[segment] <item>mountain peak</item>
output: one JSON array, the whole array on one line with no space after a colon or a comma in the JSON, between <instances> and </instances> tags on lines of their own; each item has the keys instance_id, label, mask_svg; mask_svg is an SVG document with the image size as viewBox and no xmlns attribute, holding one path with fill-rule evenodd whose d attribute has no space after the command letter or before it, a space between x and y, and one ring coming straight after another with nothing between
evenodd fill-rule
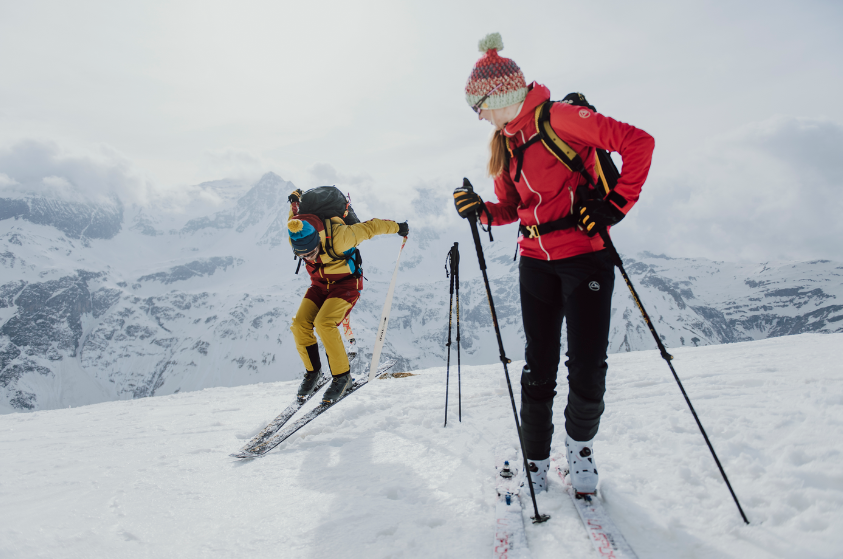
<instances>
[{"instance_id":1,"label":"mountain peak","mask_svg":"<svg viewBox=\"0 0 843 559\"><path fill-rule=\"evenodd\" d=\"M269 171L262 176L259 180L257 184L260 184L266 182L286 182L282 177L271 171Z\"/></svg>"}]
</instances>

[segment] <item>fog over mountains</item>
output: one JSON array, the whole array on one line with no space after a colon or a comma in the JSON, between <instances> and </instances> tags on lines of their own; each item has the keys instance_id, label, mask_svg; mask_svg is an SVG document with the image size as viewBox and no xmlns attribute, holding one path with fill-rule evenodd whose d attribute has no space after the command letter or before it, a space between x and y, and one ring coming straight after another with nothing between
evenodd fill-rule
<instances>
[{"instance_id":1,"label":"fog over mountains","mask_svg":"<svg viewBox=\"0 0 843 559\"><path fill-rule=\"evenodd\" d=\"M310 280L304 271L298 273L286 239L287 195L295 186L270 172L252 185L226 179L198 185L188 206L126 205L116 196L99 200L46 198L33 193L0 198L0 412L39 410L225 386L294 379L303 372L288 325ZM827 261L763 263L732 263L646 254L624 255L626 268L668 348L726 343L811 332L843 332L843 263ZM410 238L404 252L383 356L398 359L397 371L444 364L449 292L444 267L448 247L459 241L462 256L460 302L462 362L468 364L496 363L498 351L468 224L450 219L450 194L418 189L413 215L391 215L388 208L354 202L360 218L410 219ZM508 226L494 229L495 242L484 241L495 303L508 356L519 360L523 354L515 250L515 227ZM389 234L363 243L365 290L351 317L361 354L354 367L365 368L401 238ZM653 341L619 274L616 280L610 348L612 353L654 348Z\"/></svg>"}]
</instances>

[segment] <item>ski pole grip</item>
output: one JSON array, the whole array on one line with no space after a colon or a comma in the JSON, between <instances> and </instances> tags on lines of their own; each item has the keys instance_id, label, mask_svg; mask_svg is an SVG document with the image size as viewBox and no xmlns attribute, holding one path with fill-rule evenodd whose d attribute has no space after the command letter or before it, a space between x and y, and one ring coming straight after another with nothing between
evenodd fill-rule
<instances>
[{"instance_id":1,"label":"ski pole grip","mask_svg":"<svg viewBox=\"0 0 843 559\"><path fill-rule=\"evenodd\" d=\"M476 224L479 220L479 213L476 209L467 217L472 224ZM470 182L468 178L464 177L463 182L463 188L464 188L472 192L474 191L473 186Z\"/></svg>"},{"instance_id":2,"label":"ski pole grip","mask_svg":"<svg viewBox=\"0 0 843 559\"><path fill-rule=\"evenodd\" d=\"M486 264L479 235L477 221L478 223L478 216L476 211L467 217L470 225L475 246L478 258L479 266L482 272L486 270ZM469 190L473 191L473 187L468 179L464 177L463 187Z\"/></svg>"}]
</instances>

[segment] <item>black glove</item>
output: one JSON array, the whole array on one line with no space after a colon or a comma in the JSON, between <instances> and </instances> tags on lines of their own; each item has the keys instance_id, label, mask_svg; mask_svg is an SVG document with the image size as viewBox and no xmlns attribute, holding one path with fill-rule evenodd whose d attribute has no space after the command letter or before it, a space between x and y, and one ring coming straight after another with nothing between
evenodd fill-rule
<instances>
[{"instance_id":1,"label":"black glove","mask_svg":"<svg viewBox=\"0 0 843 559\"><path fill-rule=\"evenodd\" d=\"M399 235L403 237L407 237L409 229L408 223L406 221L402 223L398 223L398 235Z\"/></svg>"},{"instance_id":2,"label":"black glove","mask_svg":"<svg viewBox=\"0 0 843 559\"><path fill-rule=\"evenodd\" d=\"M578 228L585 231L590 238L608 226L614 225L623 219L625 214L619 210L612 204L601 199L593 199L582 202L576 207L574 212L577 217L578 224Z\"/></svg>"},{"instance_id":3,"label":"black glove","mask_svg":"<svg viewBox=\"0 0 843 559\"><path fill-rule=\"evenodd\" d=\"M291 203L296 203L300 202L301 196L302 198L303 193L301 189L297 189L291 193L288 197L288 201Z\"/></svg>"},{"instance_id":4,"label":"black glove","mask_svg":"<svg viewBox=\"0 0 843 559\"><path fill-rule=\"evenodd\" d=\"M455 205L459 215L464 218L468 217L473 213L477 212L478 214L485 209L482 199L472 188L460 187L455 189L453 194Z\"/></svg>"}]
</instances>

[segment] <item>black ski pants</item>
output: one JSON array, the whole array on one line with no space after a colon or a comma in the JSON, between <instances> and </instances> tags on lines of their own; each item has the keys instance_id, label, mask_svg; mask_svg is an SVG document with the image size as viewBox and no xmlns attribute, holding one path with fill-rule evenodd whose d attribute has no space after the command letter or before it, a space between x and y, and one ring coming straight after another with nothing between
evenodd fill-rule
<instances>
[{"instance_id":1,"label":"black ski pants","mask_svg":"<svg viewBox=\"0 0 843 559\"><path fill-rule=\"evenodd\" d=\"M559 260L545 261L524 257L520 260L520 289L523 324L526 338L526 360L521 379L522 394L521 417L525 451L529 460L542 460L549 457L553 431L552 409L561 349L561 328L564 317L567 324L568 403L565 412L567 434L576 441L589 441L596 435L604 408L605 377L612 295L614 283L614 267L607 249Z\"/></svg>"}]
</instances>

